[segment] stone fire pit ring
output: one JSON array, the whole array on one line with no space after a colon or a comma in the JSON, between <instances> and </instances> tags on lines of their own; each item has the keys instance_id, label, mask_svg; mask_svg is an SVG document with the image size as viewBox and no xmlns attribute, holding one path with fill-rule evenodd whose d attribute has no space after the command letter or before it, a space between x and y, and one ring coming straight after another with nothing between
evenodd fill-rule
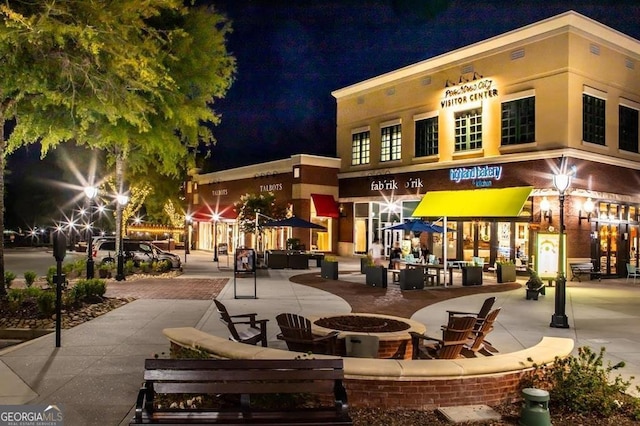
<instances>
[{"instance_id":1,"label":"stone fire pit ring","mask_svg":"<svg viewBox=\"0 0 640 426\"><path fill-rule=\"evenodd\" d=\"M379 352L379 358L385 358L396 354L403 343L405 346L403 359L411 359L412 348L410 332L426 333L426 326L419 322L406 318L380 314L360 313L332 313L318 316L307 316L312 324L312 333L323 336L335 331L339 332L339 348L344 351L344 338L349 335L374 335L378 337L380 343ZM386 331L382 330L372 331L378 327L364 327L360 330L341 330L339 324L339 320L343 317L374 318L373 324L382 324L392 322L398 322L406 324L406 328L400 331ZM336 328L328 328L316 324L317 320L326 319L338 319Z\"/></svg>"}]
</instances>

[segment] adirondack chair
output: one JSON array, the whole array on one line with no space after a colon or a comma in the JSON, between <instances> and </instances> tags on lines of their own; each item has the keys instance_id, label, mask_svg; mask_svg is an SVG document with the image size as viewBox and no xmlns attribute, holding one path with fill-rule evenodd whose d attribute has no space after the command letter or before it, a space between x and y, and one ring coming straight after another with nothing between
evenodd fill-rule
<instances>
[{"instance_id":1,"label":"adirondack chair","mask_svg":"<svg viewBox=\"0 0 640 426\"><path fill-rule=\"evenodd\" d=\"M285 341L289 350L297 352L325 354L330 355L337 355L337 341L338 331L334 331L324 336L313 335L311 328L311 323L306 317L291 313L282 313L275 316L281 331L277 336L278 339Z\"/></svg>"},{"instance_id":2,"label":"adirondack chair","mask_svg":"<svg viewBox=\"0 0 640 426\"><path fill-rule=\"evenodd\" d=\"M465 357L476 357L478 353L488 356L492 356L497 350L486 340L486 336L494 329L493 325L501 309L502 308L497 308L489 313L483 322L479 331L473 331L472 336L468 343L464 345L461 354Z\"/></svg>"},{"instance_id":3,"label":"adirondack chair","mask_svg":"<svg viewBox=\"0 0 640 426\"><path fill-rule=\"evenodd\" d=\"M451 321L452 317L457 316L475 316L477 320L474 327L474 331L478 331L482 325L484 320L491 310L496 300L496 297L490 297L485 300L481 308L477 313L473 312L455 311L452 310L448 311L448 320Z\"/></svg>"},{"instance_id":4,"label":"adirondack chair","mask_svg":"<svg viewBox=\"0 0 640 426\"><path fill-rule=\"evenodd\" d=\"M268 319L257 319L257 314L255 313L232 315L229 314L225 305L216 299L214 299L220 317L220 321L228 327L230 333L229 340L237 342L255 345L260 342L262 346L267 347L267 325ZM245 328L236 328L237 325L241 325Z\"/></svg>"},{"instance_id":5,"label":"adirondack chair","mask_svg":"<svg viewBox=\"0 0 640 426\"><path fill-rule=\"evenodd\" d=\"M428 358L433 359L455 359L460 357L464 345L468 343L473 329L476 322L476 318L472 316L454 316L448 324L442 330L442 339L435 338L422 334L414 332L410 332L413 348L412 359ZM433 343L420 345L425 341L432 341Z\"/></svg>"}]
</instances>

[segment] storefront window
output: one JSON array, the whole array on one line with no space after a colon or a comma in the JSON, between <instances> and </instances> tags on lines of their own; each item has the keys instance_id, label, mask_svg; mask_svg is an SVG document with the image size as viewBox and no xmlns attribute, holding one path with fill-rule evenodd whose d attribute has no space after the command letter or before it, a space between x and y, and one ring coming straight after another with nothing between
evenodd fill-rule
<instances>
[{"instance_id":1,"label":"storefront window","mask_svg":"<svg viewBox=\"0 0 640 426\"><path fill-rule=\"evenodd\" d=\"M369 212L369 203L354 203L354 252L357 254L366 254L367 250L367 235Z\"/></svg>"},{"instance_id":2,"label":"storefront window","mask_svg":"<svg viewBox=\"0 0 640 426\"><path fill-rule=\"evenodd\" d=\"M325 230L317 229L311 229L311 247L307 247L307 249L330 252L332 249L332 223L334 219L322 216L317 216L317 212L314 203L311 203L310 221L315 224L325 227Z\"/></svg>"},{"instance_id":3,"label":"storefront window","mask_svg":"<svg viewBox=\"0 0 640 426\"><path fill-rule=\"evenodd\" d=\"M511 222L498 222L498 246L497 261L508 261L511 257Z\"/></svg>"}]
</instances>

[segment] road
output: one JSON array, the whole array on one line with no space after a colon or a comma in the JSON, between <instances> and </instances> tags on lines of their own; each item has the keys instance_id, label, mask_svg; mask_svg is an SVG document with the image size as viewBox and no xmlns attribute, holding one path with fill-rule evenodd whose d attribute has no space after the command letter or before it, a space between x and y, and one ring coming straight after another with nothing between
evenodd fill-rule
<instances>
[{"instance_id":1,"label":"road","mask_svg":"<svg viewBox=\"0 0 640 426\"><path fill-rule=\"evenodd\" d=\"M16 274L16 278L22 278L25 271L32 271L36 272L38 276L46 276L49 267L57 265L51 248L32 248L5 248L4 255L5 267L5 271L10 271ZM68 251L64 262L72 262L77 259L83 257L85 254L77 252L72 252Z\"/></svg>"}]
</instances>

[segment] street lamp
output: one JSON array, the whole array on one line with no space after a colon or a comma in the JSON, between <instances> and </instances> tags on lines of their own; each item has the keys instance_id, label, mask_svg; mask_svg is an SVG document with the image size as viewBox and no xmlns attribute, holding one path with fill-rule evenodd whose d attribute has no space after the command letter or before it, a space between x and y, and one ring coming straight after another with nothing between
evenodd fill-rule
<instances>
[{"instance_id":1,"label":"street lamp","mask_svg":"<svg viewBox=\"0 0 640 426\"><path fill-rule=\"evenodd\" d=\"M84 188L84 192L88 200L88 212L87 241L87 254L86 277L88 279L94 278L94 267L93 252L93 233L92 229L93 223L93 199L97 196L98 192L97 188L93 186L88 186Z\"/></svg>"},{"instance_id":2,"label":"street lamp","mask_svg":"<svg viewBox=\"0 0 640 426\"><path fill-rule=\"evenodd\" d=\"M127 203L129 199L127 195L121 194L116 195L116 200L119 206L121 206L120 210L119 221L119 240L117 260L117 267L116 280L119 281L125 280L124 268L123 237L123 229L122 210Z\"/></svg>"},{"instance_id":3,"label":"street lamp","mask_svg":"<svg viewBox=\"0 0 640 426\"><path fill-rule=\"evenodd\" d=\"M218 262L219 261L218 256L218 237L217 226L220 216L217 212L212 215L212 218L214 222L214 256L213 260L214 262Z\"/></svg>"},{"instance_id":4,"label":"street lamp","mask_svg":"<svg viewBox=\"0 0 640 426\"><path fill-rule=\"evenodd\" d=\"M565 192L571 184L571 180L575 173L575 171L572 166L572 171L568 174L565 169L553 175L553 184L559 195L559 231L558 270L556 282L555 301L555 312L552 316L551 320L550 327L561 328L569 328L568 318L565 313L566 297L566 277L564 271L565 267L564 260L564 206Z\"/></svg>"},{"instance_id":5,"label":"street lamp","mask_svg":"<svg viewBox=\"0 0 640 426\"><path fill-rule=\"evenodd\" d=\"M184 263L187 263L187 255L189 254L190 236L190 225L192 220L192 216L186 213L185 217L184 242L184 251L185 249L184 258Z\"/></svg>"}]
</instances>

